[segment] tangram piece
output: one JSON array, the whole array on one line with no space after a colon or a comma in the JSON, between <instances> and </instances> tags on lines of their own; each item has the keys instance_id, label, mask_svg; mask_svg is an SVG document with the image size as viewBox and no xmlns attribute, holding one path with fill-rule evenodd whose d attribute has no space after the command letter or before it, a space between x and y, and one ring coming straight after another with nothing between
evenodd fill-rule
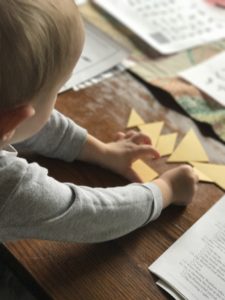
<instances>
[{"instance_id":1,"label":"tangram piece","mask_svg":"<svg viewBox=\"0 0 225 300\"><path fill-rule=\"evenodd\" d=\"M177 133L173 133L171 134L163 135L159 136L158 141L156 147L156 148L159 152L161 156L165 156L169 155L173 152L175 145L177 137Z\"/></svg>"},{"instance_id":2,"label":"tangram piece","mask_svg":"<svg viewBox=\"0 0 225 300\"><path fill-rule=\"evenodd\" d=\"M191 162L192 165L201 172L209 178L211 178L213 181L215 183L224 190L225 190L225 165L212 164L204 163Z\"/></svg>"},{"instance_id":3,"label":"tangram piece","mask_svg":"<svg viewBox=\"0 0 225 300\"><path fill-rule=\"evenodd\" d=\"M158 177L158 173L156 172L149 166L144 162L141 160L136 160L132 165L132 169L138 174L142 181L143 182L149 182Z\"/></svg>"},{"instance_id":4,"label":"tangram piece","mask_svg":"<svg viewBox=\"0 0 225 300\"><path fill-rule=\"evenodd\" d=\"M149 123L138 126L139 130L149 136L151 140L153 148L154 147L155 147L159 137L164 124L164 122L156 122L152 123Z\"/></svg>"},{"instance_id":5,"label":"tangram piece","mask_svg":"<svg viewBox=\"0 0 225 300\"><path fill-rule=\"evenodd\" d=\"M194 166L194 170L197 174L199 178L199 180L200 182L204 182L213 183L214 181L199 170L195 167Z\"/></svg>"},{"instance_id":6,"label":"tangram piece","mask_svg":"<svg viewBox=\"0 0 225 300\"><path fill-rule=\"evenodd\" d=\"M207 155L205 151L198 138L193 129L190 129L186 135L177 147L171 156L169 157L168 162L190 162L194 161L199 162L208 162L209 160Z\"/></svg>"},{"instance_id":7,"label":"tangram piece","mask_svg":"<svg viewBox=\"0 0 225 300\"><path fill-rule=\"evenodd\" d=\"M137 112L133 109L132 108L129 118L127 125L127 128L138 126L138 125L146 123L144 121Z\"/></svg>"}]
</instances>

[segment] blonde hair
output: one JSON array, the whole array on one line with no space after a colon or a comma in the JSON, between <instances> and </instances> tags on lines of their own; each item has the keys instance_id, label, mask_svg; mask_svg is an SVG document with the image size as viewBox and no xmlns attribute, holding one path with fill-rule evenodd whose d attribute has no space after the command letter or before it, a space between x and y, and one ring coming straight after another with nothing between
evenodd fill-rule
<instances>
[{"instance_id":1,"label":"blonde hair","mask_svg":"<svg viewBox=\"0 0 225 300\"><path fill-rule=\"evenodd\" d=\"M63 4L64 0L0 0L0 110L17 106L30 101L34 96L38 94L44 89L46 85L50 86L56 83L59 78L59 74L68 69L68 58L72 51L76 51L76 46L75 33L80 22L76 8L64 10Z\"/></svg>"}]
</instances>

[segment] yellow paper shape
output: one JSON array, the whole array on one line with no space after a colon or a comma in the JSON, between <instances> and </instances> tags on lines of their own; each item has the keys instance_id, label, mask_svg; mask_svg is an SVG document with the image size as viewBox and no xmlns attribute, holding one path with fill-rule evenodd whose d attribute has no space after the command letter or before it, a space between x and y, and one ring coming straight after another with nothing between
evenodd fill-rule
<instances>
[{"instance_id":1,"label":"yellow paper shape","mask_svg":"<svg viewBox=\"0 0 225 300\"><path fill-rule=\"evenodd\" d=\"M132 108L129 118L127 125L127 128L138 126L138 125L146 123L144 121L137 112L133 109Z\"/></svg>"},{"instance_id":2,"label":"yellow paper shape","mask_svg":"<svg viewBox=\"0 0 225 300\"><path fill-rule=\"evenodd\" d=\"M211 164L191 162L192 165L201 172L207 176L207 177L212 179L214 183L215 183L220 187L225 190L225 165Z\"/></svg>"},{"instance_id":3,"label":"yellow paper shape","mask_svg":"<svg viewBox=\"0 0 225 300\"><path fill-rule=\"evenodd\" d=\"M159 136L156 148L159 152L161 156L165 156L169 155L173 152L175 145L177 137L177 133L173 133L171 134L163 135Z\"/></svg>"},{"instance_id":4,"label":"yellow paper shape","mask_svg":"<svg viewBox=\"0 0 225 300\"><path fill-rule=\"evenodd\" d=\"M149 136L151 140L153 148L154 147L155 147L160 134L164 124L164 122L155 122L153 123L149 123L138 126L139 130Z\"/></svg>"},{"instance_id":5,"label":"yellow paper shape","mask_svg":"<svg viewBox=\"0 0 225 300\"><path fill-rule=\"evenodd\" d=\"M171 156L169 157L168 162L190 162L194 161L199 162L208 162L209 160L207 155L205 151L198 138L193 129L190 129L186 135L177 147Z\"/></svg>"},{"instance_id":6,"label":"yellow paper shape","mask_svg":"<svg viewBox=\"0 0 225 300\"><path fill-rule=\"evenodd\" d=\"M136 160L132 165L132 169L138 174L142 181L143 182L149 182L158 177L158 173L154 171L151 167L141 160Z\"/></svg>"},{"instance_id":7,"label":"yellow paper shape","mask_svg":"<svg viewBox=\"0 0 225 300\"><path fill-rule=\"evenodd\" d=\"M213 180L207 176L195 167L194 166L194 171L195 171L199 178L199 181L202 182L206 182L213 183Z\"/></svg>"}]
</instances>

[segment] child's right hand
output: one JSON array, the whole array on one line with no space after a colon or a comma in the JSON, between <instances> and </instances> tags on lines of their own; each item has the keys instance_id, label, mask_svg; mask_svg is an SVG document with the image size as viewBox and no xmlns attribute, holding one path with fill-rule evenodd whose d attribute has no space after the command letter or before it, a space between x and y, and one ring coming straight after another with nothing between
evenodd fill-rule
<instances>
[{"instance_id":1,"label":"child's right hand","mask_svg":"<svg viewBox=\"0 0 225 300\"><path fill-rule=\"evenodd\" d=\"M197 189L197 184L199 180L197 175L192 167L188 165L183 165L166 172L153 182L160 188L163 198L163 208L164 208L171 204L180 205L185 205L189 204L192 200L195 193Z\"/></svg>"}]
</instances>

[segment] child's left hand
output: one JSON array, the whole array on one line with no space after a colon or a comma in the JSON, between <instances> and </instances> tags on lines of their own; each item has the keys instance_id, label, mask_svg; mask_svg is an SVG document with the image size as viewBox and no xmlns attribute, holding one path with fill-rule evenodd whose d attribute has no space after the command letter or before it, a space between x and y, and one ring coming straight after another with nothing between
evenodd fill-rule
<instances>
[{"instance_id":1,"label":"child's left hand","mask_svg":"<svg viewBox=\"0 0 225 300\"><path fill-rule=\"evenodd\" d=\"M141 158L159 158L160 156L159 152L151 145L151 141L149 137L143 133L131 130L126 133L118 132L117 136L116 141L106 144L107 150L107 154L105 163L107 167L116 172L124 176L133 182L139 182L141 181L137 173L131 168L134 161Z\"/></svg>"}]
</instances>

